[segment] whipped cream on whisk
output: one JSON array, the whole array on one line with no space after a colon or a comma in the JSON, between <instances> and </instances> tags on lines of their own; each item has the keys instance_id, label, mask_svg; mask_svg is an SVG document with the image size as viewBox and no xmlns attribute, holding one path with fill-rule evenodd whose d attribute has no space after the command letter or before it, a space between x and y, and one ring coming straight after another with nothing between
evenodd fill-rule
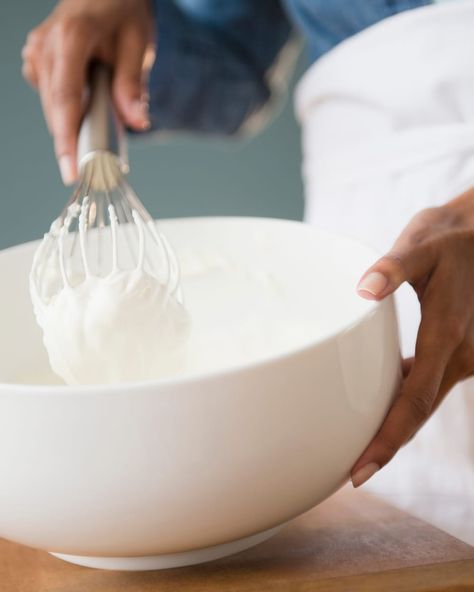
<instances>
[{"instance_id":1,"label":"whipped cream on whisk","mask_svg":"<svg viewBox=\"0 0 474 592\"><path fill-rule=\"evenodd\" d=\"M78 212L72 208L61 227L53 226L38 249L30 278L30 290L37 321L43 332L43 339L52 368L68 385L117 383L153 379L172 374L183 364L190 325L189 315L175 293L171 293L167 285L145 269L145 241L143 220L133 211L139 239L137 264L133 269L119 269L117 235L118 225L114 205L109 206L112 253L111 272L102 277L92 274L86 255L85 232L85 214L89 206L86 199L79 217L79 237L84 273L79 280L69 273L65 256L66 240L71 220ZM54 256L45 256L55 248ZM38 272L42 278L39 287Z\"/></svg>"},{"instance_id":2,"label":"whipped cream on whisk","mask_svg":"<svg viewBox=\"0 0 474 592\"><path fill-rule=\"evenodd\" d=\"M188 318L181 304L168 295L156 278L141 270L129 271L115 271L105 278L89 277L75 287L65 287L46 305L35 306L37 321L43 331L43 340L48 353L52 369L68 384L116 383L152 379L172 373L182 364L183 349L188 331Z\"/></svg>"}]
</instances>

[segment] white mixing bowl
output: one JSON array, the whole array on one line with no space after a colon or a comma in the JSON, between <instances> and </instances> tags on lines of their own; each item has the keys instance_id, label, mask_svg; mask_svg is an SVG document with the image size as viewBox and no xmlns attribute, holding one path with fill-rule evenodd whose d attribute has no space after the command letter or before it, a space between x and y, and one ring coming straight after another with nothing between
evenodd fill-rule
<instances>
[{"instance_id":1,"label":"white mixing bowl","mask_svg":"<svg viewBox=\"0 0 474 592\"><path fill-rule=\"evenodd\" d=\"M149 569L197 563L240 551L272 535L279 526L325 499L347 480L351 466L379 428L400 380L397 324L392 298L379 303L365 301L354 293L358 277L377 256L361 244L321 232L297 222L238 218L197 219L161 221L161 227L178 252L184 242L229 252L244 265L260 260L284 270L288 283L313 303L325 331L308 339L299 349L210 373L158 382L112 386L65 387L54 383L31 308L27 279L35 242L0 252L0 482L0 537L45 550L78 564L111 569ZM40 374L43 384L33 383Z\"/></svg>"}]
</instances>

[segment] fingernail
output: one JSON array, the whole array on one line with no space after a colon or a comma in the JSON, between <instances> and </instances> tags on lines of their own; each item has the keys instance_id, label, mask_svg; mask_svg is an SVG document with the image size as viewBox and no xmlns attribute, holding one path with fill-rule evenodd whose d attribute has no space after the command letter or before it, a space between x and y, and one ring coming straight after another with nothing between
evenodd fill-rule
<instances>
[{"instance_id":1,"label":"fingernail","mask_svg":"<svg viewBox=\"0 0 474 592\"><path fill-rule=\"evenodd\" d=\"M357 292L367 292L374 296L378 296L384 289L388 283L388 278L380 272L371 272L364 278L360 282L357 287Z\"/></svg>"},{"instance_id":2,"label":"fingernail","mask_svg":"<svg viewBox=\"0 0 474 592\"><path fill-rule=\"evenodd\" d=\"M375 462L371 462L364 466L355 473L352 477L352 482L354 489L360 486L371 478L376 472L380 470L380 466Z\"/></svg>"},{"instance_id":3,"label":"fingernail","mask_svg":"<svg viewBox=\"0 0 474 592\"><path fill-rule=\"evenodd\" d=\"M150 125L148 113L148 104L141 100L135 100L132 104L131 108L131 112L133 119L140 123L143 129L147 129Z\"/></svg>"},{"instance_id":4,"label":"fingernail","mask_svg":"<svg viewBox=\"0 0 474 592\"><path fill-rule=\"evenodd\" d=\"M58 162L61 176L64 184L67 185L71 185L75 180L72 160L70 156L64 155L59 158Z\"/></svg>"}]
</instances>

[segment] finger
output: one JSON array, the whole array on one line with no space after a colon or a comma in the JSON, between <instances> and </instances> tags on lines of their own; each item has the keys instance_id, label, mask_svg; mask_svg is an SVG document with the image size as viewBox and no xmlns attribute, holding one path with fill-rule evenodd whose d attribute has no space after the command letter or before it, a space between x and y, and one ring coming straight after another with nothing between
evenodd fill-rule
<instances>
[{"instance_id":1,"label":"finger","mask_svg":"<svg viewBox=\"0 0 474 592\"><path fill-rule=\"evenodd\" d=\"M426 366L418 363L414 368L402 387L402 391L395 401L378 433L355 464L351 472L353 487L359 487L390 461L399 449L412 437L418 426L425 421L429 414L436 398L441 379L433 375Z\"/></svg>"},{"instance_id":2,"label":"finger","mask_svg":"<svg viewBox=\"0 0 474 592\"><path fill-rule=\"evenodd\" d=\"M26 43L22 50L21 55L23 61L22 66L22 74L24 78L33 88L37 89L38 85L38 77L36 65L37 60L41 59L41 47L37 44Z\"/></svg>"},{"instance_id":3,"label":"finger","mask_svg":"<svg viewBox=\"0 0 474 592\"><path fill-rule=\"evenodd\" d=\"M448 380L447 381L443 380L440 386L438 394L433 403L432 410L433 414L439 407L448 394L452 389L459 381L458 379L454 380Z\"/></svg>"},{"instance_id":4,"label":"finger","mask_svg":"<svg viewBox=\"0 0 474 592\"><path fill-rule=\"evenodd\" d=\"M437 260L438 244L434 241L417 244L415 238L420 231L420 221L415 218L404 230L388 253L382 257L364 273L357 287L358 294L366 299L379 300L394 292L406 280L416 287L417 283L423 284L423 289L426 285L426 278L432 272Z\"/></svg>"},{"instance_id":5,"label":"finger","mask_svg":"<svg viewBox=\"0 0 474 592\"><path fill-rule=\"evenodd\" d=\"M403 378L406 378L409 374L412 369L414 362L415 358L414 357L410 357L403 360L402 361L402 372Z\"/></svg>"},{"instance_id":6,"label":"finger","mask_svg":"<svg viewBox=\"0 0 474 592\"><path fill-rule=\"evenodd\" d=\"M22 65L22 70L21 70L23 78L25 79L32 88L37 89L38 87L38 77L36 69L34 62L29 60L25 60Z\"/></svg>"},{"instance_id":7,"label":"finger","mask_svg":"<svg viewBox=\"0 0 474 592\"><path fill-rule=\"evenodd\" d=\"M147 38L137 27L131 27L122 31L118 41L115 70L112 91L115 104L121 117L126 124L135 129L142 130L149 127L148 109L143 82L143 65L147 43Z\"/></svg>"},{"instance_id":8,"label":"finger","mask_svg":"<svg viewBox=\"0 0 474 592\"><path fill-rule=\"evenodd\" d=\"M457 383L473 375L474 361L474 348L464 341L454 353L446 369L440 386L438 395L433 406L433 411L437 409L447 395Z\"/></svg>"},{"instance_id":9,"label":"finger","mask_svg":"<svg viewBox=\"0 0 474 592\"><path fill-rule=\"evenodd\" d=\"M51 102L51 81L52 59L51 53L47 48L43 51L43 55L37 72L38 74L38 89L42 110L49 133L52 135L53 133L52 121L50 116L51 112L50 106Z\"/></svg>"},{"instance_id":10,"label":"finger","mask_svg":"<svg viewBox=\"0 0 474 592\"><path fill-rule=\"evenodd\" d=\"M450 363L445 370L444 375L438 390L438 393L432 405L431 411L431 415L437 410L447 395L457 383L464 378L468 378L468 374L463 376L460 374L460 370L457 363L452 364ZM415 433L408 439L411 440L416 435Z\"/></svg>"},{"instance_id":11,"label":"finger","mask_svg":"<svg viewBox=\"0 0 474 592\"><path fill-rule=\"evenodd\" d=\"M21 56L23 61L22 68L22 74L26 81L35 89L38 87L38 62L41 63L44 41L44 32L46 28L46 22L34 29L28 34L24 45L21 52Z\"/></svg>"},{"instance_id":12,"label":"finger","mask_svg":"<svg viewBox=\"0 0 474 592\"><path fill-rule=\"evenodd\" d=\"M412 368L403 385L400 394L392 406L379 431L352 469L352 479L355 487L360 485L391 460L396 453L417 431L433 411L433 407L438 397L446 368L453 353L462 339L461 332L448 326L444 317L440 313L439 300L430 305L422 318L417 341L416 356Z\"/></svg>"},{"instance_id":13,"label":"finger","mask_svg":"<svg viewBox=\"0 0 474 592\"><path fill-rule=\"evenodd\" d=\"M55 41L55 59L51 79L51 100L48 108L53 130L56 157L57 157L62 179L65 185L71 184L77 178L77 139L82 113L82 105L86 76L86 67L90 58L91 38L80 24L76 23L73 27L65 26L58 31Z\"/></svg>"},{"instance_id":14,"label":"finger","mask_svg":"<svg viewBox=\"0 0 474 592\"><path fill-rule=\"evenodd\" d=\"M357 291L360 296L370 300L380 300L392 293L404 282L415 284L431 273L436 263L436 257L432 246L425 246L407 250L392 250L381 258L364 273L357 287Z\"/></svg>"}]
</instances>

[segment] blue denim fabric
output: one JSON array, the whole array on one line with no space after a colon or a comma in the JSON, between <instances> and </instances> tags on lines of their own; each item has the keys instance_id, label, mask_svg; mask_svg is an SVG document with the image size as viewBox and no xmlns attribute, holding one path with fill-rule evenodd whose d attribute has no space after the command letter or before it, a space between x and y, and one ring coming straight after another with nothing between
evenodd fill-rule
<instances>
[{"instance_id":1,"label":"blue denim fabric","mask_svg":"<svg viewBox=\"0 0 474 592\"><path fill-rule=\"evenodd\" d=\"M289 41L293 28L299 30L306 40L312 62L343 40L380 20L399 12L432 3L431 0L154 0L157 25L157 59L151 73L149 86L151 130L188 131L216 134L233 134L241 130L247 121L267 104L272 94L268 73L280 51Z\"/></svg>"},{"instance_id":2,"label":"blue denim fabric","mask_svg":"<svg viewBox=\"0 0 474 592\"><path fill-rule=\"evenodd\" d=\"M432 3L432 0L284 0L289 14L294 22L303 33L307 43L311 63L345 39L357 33L383 19L403 11L415 8Z\"/></svg>"}]
</instances>

